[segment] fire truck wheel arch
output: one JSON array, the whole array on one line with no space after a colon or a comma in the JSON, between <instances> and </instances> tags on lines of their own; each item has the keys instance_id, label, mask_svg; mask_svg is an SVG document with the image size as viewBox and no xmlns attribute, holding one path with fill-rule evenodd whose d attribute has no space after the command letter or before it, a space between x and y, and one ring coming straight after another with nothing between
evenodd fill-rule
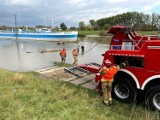
<instances>
[{"instance_id":1,"label":"fire truck wheel arch","mask_svg":"<svg viewBox=\"0 0 160 120\"><path fill-rule=\"evenodd\" d=\"M137 92L134 86L130 81L130 80L124 77L117 77L113 83L113 85L112 94L113 98L117 99L119 101L126 103L134 102L136 100Z\"/></svg>"},{"instance_id":2,"label":"fire truck wheel arch","mask_svg":"<svg viewBox=\"0 0 160 120\"><path fill-rule=\"evenodd\" d=\"M147 107L155 111L159 111L160 113L160 85L156 86L154 86L148 90L146 95L145 100L146 107Z\"/></svg>"},{"instance_id":3,"label":"fire truck wheel arch","mask_svg":"<svg viewBox=\"0 0 160 120\"><path fill-rule=\"evenodd\" d=\"M142 85L141 90L144 90L146 85L151 81L155 79L160 79L160 75L157 75L153 76L145 80L145 81Z\"/></svg>"},{"instance_id":4,"label":"fire truck wheel arch","mask_svg":"<svg viewBox=\"0 0 160 120\"><path fill-rule=\"evenodd\" d=\"M140 85L137 78L134 74L129 71L125 69L121 69L118 71L122 72L121 71L125 73L131 77L132 77L132 78L136 84L136 88L138 89L145 90L145 88L147 85L148 84L152 81L156 79L160 79L160 75L155 75L151 77L149 77L149 78L145 80L140 89Z\"/></svg>"},{"instance_id":5,"label":"fire truck wheel arch","mask_svg":"<svg viewBox=\"0 0 160 120\"><path fill-rule=\"evenodd\" d=\"M121 69L118 71L122 72L121 71L127 74L132 77L132 78L136 84L136 88L139 89L140 89L140 86L137 78L134 74L129 71L125 69Z\"/></svg>"}]
</instances>

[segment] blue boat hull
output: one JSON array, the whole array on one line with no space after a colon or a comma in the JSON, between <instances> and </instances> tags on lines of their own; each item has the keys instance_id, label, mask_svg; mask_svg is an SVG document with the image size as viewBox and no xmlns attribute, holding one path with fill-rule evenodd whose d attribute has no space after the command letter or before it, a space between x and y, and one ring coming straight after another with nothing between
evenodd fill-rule
<instances>
[{"instance_id":1,"label":"blue boat hull","mask_svg":"<svg viewBox=\"0 0 160 120\"><path fill-rule=\"evenodd\" d=\"M78 32L73 32L67 33L63 32L59 33L2 33L1 31L0 36L0 37L5 38L12 38L16 39L14 38L23 39L29 39L36 40L55 41L75 41L77 40Z\"/></svg>"}]
</instances>

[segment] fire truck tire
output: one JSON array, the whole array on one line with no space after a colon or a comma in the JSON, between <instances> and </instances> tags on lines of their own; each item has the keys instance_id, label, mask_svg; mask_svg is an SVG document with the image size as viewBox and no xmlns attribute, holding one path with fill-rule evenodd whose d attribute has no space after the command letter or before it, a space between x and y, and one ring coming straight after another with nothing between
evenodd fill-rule
<instances>
[{"instance_id":1,"label":"fire truck tire","mask_svg":"<svg viewBox=\"0 0 160 120\"><path fill-rule=\"evenodd\" d=\"M159 111L160 113L160 86L155 86L150 89L148 91L146 95L145 104L146 102L146 107L150 109L155 111Z\"/></svg>"},{"instance_id":2,"label":"fire truck tire","mask_svg":"<svg viewBox=\"0 0 160 120\"><path fill-rule=\"evenodd\" d=\"M123 77L119 77L121 78L116 79L113 84L112 90L112 94L113 98L114 98L119 101L125 103L134 103L136 99L137 93L137 92L134 86L129 80L129 79Z\"/></svg>"}]
</instances>

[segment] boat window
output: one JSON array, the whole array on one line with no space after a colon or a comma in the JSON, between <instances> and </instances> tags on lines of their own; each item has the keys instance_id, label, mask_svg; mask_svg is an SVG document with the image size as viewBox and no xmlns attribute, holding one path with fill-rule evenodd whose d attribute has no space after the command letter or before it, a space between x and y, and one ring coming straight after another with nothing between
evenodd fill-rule
<instances>
[{"instance_id":1,"label":"boat window","mask_svg":"<svg viewBox=\"0 0 160 120\"><path fill-rule=\"evenodd\" d=\"M115 64L119 64L118 65L122 62L128 61L128 65L126 66L140 67L144 67L144 58L142 57L133 57L119 56L114 56L114 60Z\"/></svg>"}]
</instances>

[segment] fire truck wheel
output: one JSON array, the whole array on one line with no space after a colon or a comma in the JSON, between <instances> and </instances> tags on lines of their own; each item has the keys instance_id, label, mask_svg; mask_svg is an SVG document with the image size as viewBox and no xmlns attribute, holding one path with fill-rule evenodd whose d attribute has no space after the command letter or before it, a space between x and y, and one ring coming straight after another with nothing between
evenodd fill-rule
<instances>
[{"instance_id":1,"label":"fire truck wheel","mask_svg":"<svg viewBox=\"0 0 160 120\"><path fill-rule=\"evenodd\" d=\"M158 111L160 112L160 86L156 86L152 87L152 88L148 90L146 97L146 101L145 102L147 107L151 109L151 110Z\"/></svg>"},{"instance_id":2,"label":"fire truck wheel","mask_svg":"<svg viewBox=\"0 0 160 120\"><path fill-rule=\"evenodd\" d=\"M134 86L133 85L127 78L122 77L117 79L116 79L113 84L112 94L113 98L114 98L119 101L124 103L128 103L135 102L137 94L137 92Z\"/></svg>"}]
</instances>

